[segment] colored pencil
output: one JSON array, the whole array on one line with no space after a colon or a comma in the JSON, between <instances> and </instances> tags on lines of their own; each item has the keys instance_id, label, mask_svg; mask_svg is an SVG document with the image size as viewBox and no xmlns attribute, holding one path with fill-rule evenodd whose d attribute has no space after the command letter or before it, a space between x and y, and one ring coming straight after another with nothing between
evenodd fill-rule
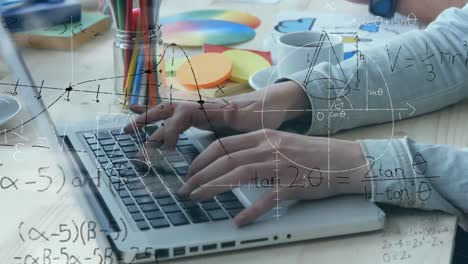
<instances>
[{"instance_id":1,"label":"colored pencil","mask_svg":"<svg viewBox=\"0 0 468 264\"><path fill-rule=\"evenodd\" d=\"M154 75L152 57L152 49L156 43L152 43L153 39L150 35L151 35L154 28L154 23L150 20L153 18L152 14L149 10L153 11L153 0L139 0L141 10L142 22L143 29L145 33L144 34L146 66L146 70L151 71L146 74L147 90L146 105L153 106L157 105L157 94L156 92L158 84L156 83Z\"/></svg>"},{"instance_id":2,"label":"colored pencil","mask_svg":"<svg viewBox=\"0 0 468 264\"><path fill-rule=\"evenodd\" d=\"M145 75L144 70L144 53L143 44L141 44L139 49L139 53L137 61L137 65L133 85L131 104L137 104L139 103L141 87L141 83L142 75L144 76Z\"/></svg>"},{"instance_id":3,"label":"colored pencil","mask_svg":"<svg viewBox=\"0 0 468 264\"><path fill-rule=\"evenodd\" d=\"M133 86L134 78L135 76L136 66L138 59L140 43L142 36L141 19L141 15L139 21L138 19L137 28L137 32L133 50L129 66L128 75L125 86L125 93L124 91L125 97L123 107L125 107L127 102L128 102L128 96L132 94L131 90Z\"/></svg>"},{"instance_id":4,"label":"colored pencil","mask_svg":"<svg viewBox=\"0 0 468 264\"><path fill-rule=\"evenodd\" d=\"M124 29L125 25L125 0L113 0L116 1L117 9L117 28L120 30Z\"/></svg>"},{"instance_id":5,"label":"colored pencil","mask_svg":"<svg viewBox=\"0 0 468 264\"><path fill-rule=\"evenodd\" d=\"M133 3L132 1L128 1L125 11L125 29L127 33L125 34L131 34L135 31L135 27L133 24L133 19L134 21L133 14ZM128 76L128 71L129 65L131 58L131 53L132 53L131 49L126 48L124 54L124 84L126 84L126 80Z\"/></svg>"}]
</instances>

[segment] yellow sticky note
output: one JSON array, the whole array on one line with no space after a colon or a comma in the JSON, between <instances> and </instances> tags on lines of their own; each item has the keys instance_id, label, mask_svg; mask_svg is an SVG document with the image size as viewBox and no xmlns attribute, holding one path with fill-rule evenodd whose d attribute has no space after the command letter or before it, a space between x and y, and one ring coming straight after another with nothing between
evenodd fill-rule
<instances>
[{"instance_id":1,"label":"yellow sticky note","mask_svg":"<svg viewBox=\"0 0 468 264\"><path fill-rule=\"evenodd\" d=\"M250 77L252 75L256 72L263 69L267 68L271 66L269 62L263 57L255 53L249 51L243 50L236 50L235 49L222 52L226 55L231 59L233 66L233 70L230 79L236 82L242 83L246 83Z\"/></svg>"}]
</instances>

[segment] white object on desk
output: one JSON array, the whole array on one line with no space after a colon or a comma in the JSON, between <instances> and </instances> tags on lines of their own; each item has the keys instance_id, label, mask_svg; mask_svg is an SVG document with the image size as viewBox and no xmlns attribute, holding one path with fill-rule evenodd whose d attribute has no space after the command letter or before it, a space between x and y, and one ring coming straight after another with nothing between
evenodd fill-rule
<instances>
[{"instance_id":1,"label":"white object on desk","mask_svg":"<svg viewBox=\"0 0 468 264\"><path fill-rule=\"evenodd\" d=\"M343 40L341 36L337 35L329 35L319 31L311 31L307 32L298 32L283 34L278 40L278 71L280 77L285 76L308 69L322 62L327 62L333 65L340 63L343 59Z\"/></svg>"},{"instance_id":2,"label":"white object on desk","mask_svg":"<svg viewBox=\"0 0 468 264\"><path fill-rule=\"evenodd\" d=\"M250 87L257 91L263 89L268 86L272 84L277 80L278 76L276 65L262 70L258 71L252 75L249 79L249 83Z\"/></svg>"},{"instance_id":3,"label":"white object on desk","mask_svg":"<svg viewBox=\"0 0 468 264\"><path fill-rule=\"evenodd\" d=\"M12 96L6 95L0 95L0 125L4 124L5 123L15 116L19 112L21 108L21 104L20 103L17 99Z\"/></svg>"}]
</instances>

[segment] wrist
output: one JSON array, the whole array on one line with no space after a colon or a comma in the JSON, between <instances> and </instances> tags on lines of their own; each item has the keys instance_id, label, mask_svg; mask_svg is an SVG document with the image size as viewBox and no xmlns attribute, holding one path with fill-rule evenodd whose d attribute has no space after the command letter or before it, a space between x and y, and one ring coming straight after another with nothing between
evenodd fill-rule
<instances>
[{"instance_id":1,"label":"wrist","mask_svg":"<svg viewBox=\"0 0 468 264\"><path fill-rule=\"evenodd\" d=\"M285 121L293 120L305 117L305 116L309 116L309 111L311 108L311 103L309 97L306 92L301 85L294 81L288 81L284 83L285 87L284 97L289 98L288 103L287 110L294 110L286 112Z\"/></svg>"},{"instance_id":2,"label":"wrist","mask_svg":"<svg viewBox=\"0 0 468 264\"><path fill-rule=\"evenodd\" d=\"M359 142L355 141L349 141L345 147L344 145L342 150L346 152L347 160L346 164L337 175L333 177L335 185L335 191L336 195L363 194L371 188L370 182L363 181L364 177L369 170L368 164L363 151Z\"/></svg>"}]
</instances>

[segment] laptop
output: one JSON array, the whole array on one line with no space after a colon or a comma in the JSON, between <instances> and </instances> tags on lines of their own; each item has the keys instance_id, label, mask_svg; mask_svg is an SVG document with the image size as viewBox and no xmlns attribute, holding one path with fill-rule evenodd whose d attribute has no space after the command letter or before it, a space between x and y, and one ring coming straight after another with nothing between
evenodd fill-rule
<instances>
[{"instance_id":1,"label":"laptop","mask_svg":"<svg viewBox=\"0 0 468 264\"><path fill-rule=\"evenodd\" d=\"M38 88L33 82L21 56L4 28L0 26L0 51L12 71L16 73L23 86L18 91L31 115L35 117L35 125L39 132L48 138L52 149L60 150L64 141L72 151L67 151L60 155L60 163L66 173L73 174L77 170L85 183L83 190L88 198L88 202L103 230L107 230L106 237L114 252L123 263L144 263L209 254L341 235L373 231L383 228L385 215L379 208L362 195L331 198L322 200L284 203L251 224L241 228L236 227L232 220L241 211L255 202L262 190L257 188L241 187L219 195L207 201L197 202L182 198L174 194L182 185L190 164L213 139L213 135L192 128L180 135L176 152L168 155L158 151L154 165L138 166L132 161L148 136L159 127L155 123L131 135L123 133L123 125L131 121L132 116L127 114L101 115L61 134L59 130L53 123L42 101L35 98L38 94Z\"/></svg>"}]
</instances>

